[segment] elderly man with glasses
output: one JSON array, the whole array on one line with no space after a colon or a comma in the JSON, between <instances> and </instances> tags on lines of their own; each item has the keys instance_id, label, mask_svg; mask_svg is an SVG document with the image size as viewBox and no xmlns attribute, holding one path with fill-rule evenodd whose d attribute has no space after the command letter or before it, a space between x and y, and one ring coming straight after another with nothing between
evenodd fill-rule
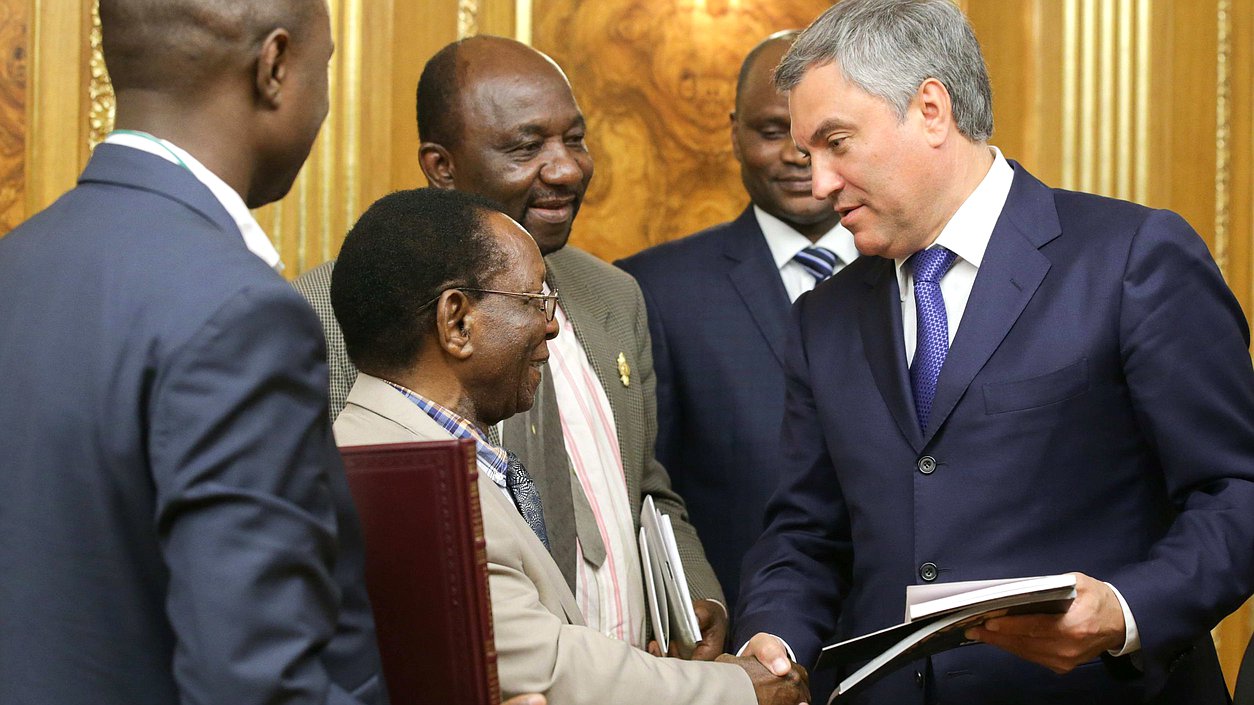
<instances>
[{"instance_id":1,"label":"elderly man with glasses","mask_svg":"<svg viewBox=\"0 0 1254 705\"><path fill-rule=\"evenodd\" d=\"M482 510L500 683L506 696L541 691L553 701L572 705L667 702L703 704L795 703L808 697L801 672L775 678L756 659L721 656L722 664L656 657L588 626L552 554L544 504L523 462L488 438L489 427L533 405L551 340L558 334L555 293L545 293L545 263L535 242L522 227L481 197L454 190L426 189L394 193L373 205L347 236L332 278L331 299L350 357L361 371L333 428L341 445L461 438L476 440Z\"/></svg>"}]
</instances>

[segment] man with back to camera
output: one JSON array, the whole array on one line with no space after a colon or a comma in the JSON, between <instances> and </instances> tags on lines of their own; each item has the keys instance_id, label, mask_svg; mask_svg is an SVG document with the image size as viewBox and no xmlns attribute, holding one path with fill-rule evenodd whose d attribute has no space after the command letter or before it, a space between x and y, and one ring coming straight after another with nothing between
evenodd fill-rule
<instances>
[{"instance_id":1,"label":"man with back to camera","mask_svg":"<svg viewBox=\"0 0 1254 705\"><path fill-rule=\"evenodd\" d=\"M746 558L736 640L768 664L785 658L785 642L802 663L813 663L822 642L864 634L900 621L905 585L1075 572L1078 596L1064 615L1002 616L966 633L984 644L948 651L893 673L852 702L1224 703L1228 697L1208 630L1250 596L1254 582L1254 385L1246 320L1201 240L1178 215L1111 199L1048 188L987 144L993 128L989 82L977 40L960 9L945 0L845 0L828 11L798 38L776 72L776 83L789 94L793 139L811 155L815 197L832 198L864 257L799 301L793 310L784 435L787 460L762 538Z\"/></svg>"},{"instance_id":2,"label":"man with back to camera","mask_svg":"<svg viewBox=\"0 0 1254 705\"><path fill-rule=\"evenodd\" d=\"M281 198L290 188L327 112L327 66L333 50L325 1L101 0L103 50L117 96L116 130L96 150L74 190L0 240L0 369L6 382L0 402L0 567L0 703L167 705L171 703L380 703L385 701L364 583L359 529L326 417L324 350L315 317L274 271L279 257L247 210Z\"/></svg>"},{"instance_id":3,"label":"man with back to camera","mask_svg":"<svg viewBox=\"0 0 1254 705\"><path fill-rule=\"evenodd\" d=\"M653 457L657 425L652 357L642 296L631 277L566 243L594 169L584 141L585 123L565 75L550 58L512 39L479 35L443 47L425 66L416 92L421 166L431 186L480 194L496 201L535 238L547 262L549 287L559 291L558 319L567 333L554 341L551 374L545 376L534 408L503 423L503 440L529 467L548 509L551 550L590 625L638 646L645 647L645 609L636 535L642 499L651 495L659 510L671 516L703 636L692 657L709 660L724 651L727 619L724 597L679 496L672 489L665 468ZM332 369L332 389L346 390L356 372L346 355L327 291L335 263L327 263L299 278L296 285L319 312L334 358L345 360L342 369Z\"/></svg>"},{"instance_id":4,"label":"man with back to camera","mask_svg":"<svg viewBox=\"0 0 1254 705\"><path fill-rule=\"evenodd\" d=\"M488 440L487 428L533 406L551 341L557 336L557 293L545 293L545 264L533 239L491 202L468 193L430 188L392 193L371 206L347 236L333 274L331 296L349 354L361 371L334 426L337 440L344 445L464 438L477 442L478 489L483 518L499 675L505 695L525 690L544 691L554 702L622 704L689 703L794 703L805 697L802 671L777 679L754 659L723 656L724 664L660 659L586 626L575 598L547 548L546 505L536 497L528 468L506 449Z\"/></svg>"},{"instance_id":5,"label":"man with back to camera","mask_svg":"<svg viewBox=\"0 0 1254 705\"><path fill-rule=\"evenodd\" d=\"M647 303L656 372L659 428L656 456L670 471L676 491L684 497L699 535L719 538L705 547L731 606L737 602L741 560L761 532L765 505L776 486L782 450L778 442L784 404L783 363L788 311L792 301L858 257L851 234L842 227L830 201L812 197L809 159L795 147L790 135L787 98L775 89L770 74L799 32L786 30L766 38L749 52L740 69L731 126L732 144L751 203L736 220L649 249L616 263L637 279Z\"/></svg>"}]
</instances>

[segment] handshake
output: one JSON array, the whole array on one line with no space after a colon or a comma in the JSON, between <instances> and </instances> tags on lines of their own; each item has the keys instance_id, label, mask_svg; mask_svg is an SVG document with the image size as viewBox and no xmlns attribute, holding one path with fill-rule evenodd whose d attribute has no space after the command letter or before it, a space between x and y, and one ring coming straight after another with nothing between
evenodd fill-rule
<instances>
[{"instance_id":1,"label":"handshake","mask_svg":"<svg viewBox=\"0 0 1254 705\"><path fill-rule=\"evenodd\" d=\"M752 680L759 705L795 705L809 703L808 673L805 668L791 661L783 642L770 634L758 633L747 643L740 656L722 655L715 660L722 662L734 663L745 669Z\"/></svg>"},{"instance_id":2,"label":"handshake","mask_svg":"<svg viewBox=\"0 0 1254 705\"><path fill-rule=\"evenodd\" d=\"M745 655L738 657L725 654L718 657L716 661L736 664L744 669L751 678L759 705L803 705L809 702L808 675L804 667L788 661L786 656L781 663L776 663L771 667L767 666L755 656Z\"/></svg>"},{"instance_id":3,"label":"handshake","mask_svg":"<svg viewBox=\"0 0 1254 705\"><path fill-rule=\"evenodd\" d=\"M693 660L732 663L744 669L752 681L758 705L805 705L809 703L808 674L805 668L790 661L787 649L779 638L763 633L755 635L738 657L723 653L727 632L727 610L719 603L709 600L695 600L692 605L698 621L702 638L689 658ZM659 657L663 655L657 641L652 641L648 646L649 653ZM680 656L677 645L672 642L669 656Z\"/></svg>"}]
</instances>

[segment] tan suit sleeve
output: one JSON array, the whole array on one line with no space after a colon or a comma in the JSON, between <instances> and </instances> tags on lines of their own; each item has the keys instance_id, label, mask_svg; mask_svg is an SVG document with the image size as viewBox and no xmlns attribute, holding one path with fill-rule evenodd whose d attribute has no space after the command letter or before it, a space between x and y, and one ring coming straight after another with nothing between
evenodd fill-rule
<instances>
[{"instance_id":1,"label":"tan suit sleeve","mask_svg":"<svg viewBox=\"0 0 1254 705\"><path fill-rule=\"evenodd\" d=\"M756 705L752 682L740 667L730 664L661 659L560 616L577 609L562 576L555 565L522 523L501 509L509 506L495 497L481 484L499 677L504 698L530 692L544 692L551 702L566 705L659 705L675 702L694 705Z\"/></svg>"}]
</instances>

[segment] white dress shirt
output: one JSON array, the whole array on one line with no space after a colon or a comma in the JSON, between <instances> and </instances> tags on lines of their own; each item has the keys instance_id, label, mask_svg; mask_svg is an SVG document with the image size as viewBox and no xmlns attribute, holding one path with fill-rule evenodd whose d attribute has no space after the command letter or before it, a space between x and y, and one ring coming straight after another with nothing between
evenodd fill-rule
<instances>
[{"instance_id":1,"label":"white dress shirt","mask_svg":"<svg viewBox=\"0 0 1254 705\"><path fill-rule=\"evenodd\" d=\"M276 271L281 271L283 267L276 249L251 213L240 194L207 168L189 153L169 141L149 135L130 133L114 132L107 136L104 143L125 146L157 156L177 165L185 166L197 180L204 184L221 204L237 226L248 249Z\"/></svg>"},{"instance_id":2,"label":"white dress shirt","mask_svg":"<svg viewBox=\"0 0 1254 705\"><path fill-rule=\"evenodd\" d=\"M814 288L816 280L800 263L793 259L796 254L807 247L823 247L833 252L839 258L834 268L834 274L858 257L852 233L838 223L814 243L791 226L755 205L753 211L764 236L791 302L795 302L802 294Z\"/></svg>"}]
</instances>

